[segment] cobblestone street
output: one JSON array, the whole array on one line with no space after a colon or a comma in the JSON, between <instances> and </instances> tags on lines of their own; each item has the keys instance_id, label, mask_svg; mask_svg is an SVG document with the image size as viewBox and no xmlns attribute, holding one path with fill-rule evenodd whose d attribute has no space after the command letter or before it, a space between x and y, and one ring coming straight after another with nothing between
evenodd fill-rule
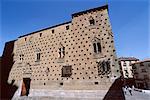
<instances>
[{"instance_id":1,"label":"cobblestone street","mask_svg":"<svg viewBox=\"0 0 150 100\"><path fill-rule=\"evenodd\" d=\"M126 100L150 100L150 93L146 93L137 91L132 91L132 97L129 93L128 91L127 94L125 96Z\"/></svg>"}]
</instances>

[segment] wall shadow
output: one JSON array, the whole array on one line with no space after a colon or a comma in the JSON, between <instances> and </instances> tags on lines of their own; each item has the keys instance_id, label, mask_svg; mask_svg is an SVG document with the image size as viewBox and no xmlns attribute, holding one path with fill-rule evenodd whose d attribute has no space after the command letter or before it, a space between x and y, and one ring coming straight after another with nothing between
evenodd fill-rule
<instances>
[{"instance_id":1,"label":"wall shadow","mask_svg":"<svg viewBox=\"0 0 150 100\"><path fill-rule=\"evenodd\" d=\"M14 62L13 61L13 53L14 43L15 39L14 41L6 42L5 45L2 57L1 57L0 72L1 75L0 76L1 79L0 80L1 80L0 85L1 92L0 95L0 99L3 100L10 100L13 96L18 87L13 85L13 84L15 80L12 80L12 83L10 84L7 83L8 78L9 74L10 71Z\"/></svg>"},{"instance_id":2,"label":"wall shadow","mask_svg":"<svg viewBox=\"0 0 150 100\"><path fill-rule=\"evenodd\" d=\"M123 90L122 91L123 81L120 79L122 78L119 78L115 80L115 81L109 89L103 100L125 100L125 98Z\"/></svg>"}]
</instances>

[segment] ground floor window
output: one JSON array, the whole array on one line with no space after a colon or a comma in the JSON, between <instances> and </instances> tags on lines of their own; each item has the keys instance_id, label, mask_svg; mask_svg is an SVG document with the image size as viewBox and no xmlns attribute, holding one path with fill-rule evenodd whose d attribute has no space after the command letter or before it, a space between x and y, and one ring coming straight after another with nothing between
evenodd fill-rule
<instances>
[{"instance_id":1,"label":"ground floor window","mask_svg":"<svg viewBox=\"0 0 150 100\"><path fill-rule=\"evenodd\" d=\"M72 66L68 65L69 66L63 66L62 69L62 77L70 77L72 74Z\"/></svg>"}]
</instances>

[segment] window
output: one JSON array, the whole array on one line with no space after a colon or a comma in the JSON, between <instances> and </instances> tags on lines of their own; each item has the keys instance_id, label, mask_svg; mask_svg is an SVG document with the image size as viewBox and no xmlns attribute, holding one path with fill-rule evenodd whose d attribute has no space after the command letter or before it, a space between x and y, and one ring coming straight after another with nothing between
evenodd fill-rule
<instances>
[{"instance_id":1,"label":"window","mask_svg":"<svg viewBox=\"0 0 150 100\"><path fill-rule=\"evenodd\" d=\"M90 25L95 25L95 21L92 16L91 18L90 16L89 21Z\"/></svg>"},{"instance_id":2,"label":"window","mask_svg":"<svg viewBox=\"0 0 150 100\"><path fill-rule=\"evenodd\" d=\"M93 43L94 51L94 53L100 53L101 51L101 47L100 42L96 42L98 43Z\"/></svg>"},{"instance_id":3,"label":"window","mask_svg":"<svg viewBox=\"0 0 150 100\"><path fill-rule=\"evenodd\" d=\"M92 39L93 45L94 53L101 53L102 52L100 39L99 39L95 37L94 37L93 41Z\"/></svg>"},{"instance_id":4,"label":"window","mask_svg":"<svg viewBox=\"0 0 150 100\"><path fill-rule=\"evenodd\" d=\"M62 77L70 77L72 74L72 66L68 65L69 66L63 66L62 69Z\"/></svg>"},{"instance_id":5,"label":"window","mask_svg":"<svg viewBox=\"0 0 150 100\"><path fill-rule=\"evenodd\" d=\"M40 59L40 53L37 53L37 61L41 60Z\"/></svg>"},{"instance_id":6,"label":"window","mask_svg":"<svg viewBox=\"0 0 150 100\"><path fill-rule=\"evenodd\" d=\"M141 72L146 72L146 69L141 69Z\"/></svg>"},{"instance_id":7,"label":"window","mask_svg":"<svg viewBox=\"0 0 150 100\"><path fill-rule=\"evenodd\" d=\"M41 51L38 47L38 49L36 49L35 53L36 51L36 61L40 61L41 57Z\"/></svg>"},{"instance_id":8,"label":"window","mask_svg":"<svg viewBox=\"0 0 150 100\"><path fill-rule=\"evenodd\" d=\"M94 82L96 86L97 84L98 86L98 82Z\"/></svg>"},{"instance_id":9,"label":"window","mask_svg":"<svg viewBox=\"0 0 150 100\"><path fill-rule=\"evenodd\" d=\"M66 30L69 30L69 25L67 25L66 28Z\"/></svg>"},{"instance_id":10,"label":"window","mask_svg":"<svg viewBox=\"0 0 150 100\"><path fill-rule=\"evenodd\" d=\"M109 74L110 72L110 61L101 61L97 62L98 64L97 63L98 69L98 74L100 75Z\"/></svg>"},{"instance_id":11,"label":"window","mask_svg":"<svg viewBox=\"0 0 150 100\"><path fill-rule=\"evenodd\" d=\"M60 45L58 51L58 58L64 58L65 54L65 48L60 42Z\"/></svg>"},{"instance_id":12,"label":"window","mask_svg":"<svg viewBox=\"0 0 150 100\"><path fill-rule=\"evenodd\" d=\"M127 78L129 74L127 70L125 68L124 72L125 70L125 75Z\"/></svg>"},{"instance_id":13,"label":"window","mask_svg":"<svg viewBox=\"0 0 150 100\"><path fill-rule=\"evenodd\" d=\"M40 38L42 35L42 33L40 33Z\"/></svg>"},{"instance_id":14,"label":"window","mask_svg":"<svg viewBox=\"0 0 150 100\"><path fill-rule=\"evenodd\" d=\"M24 60L24 56L25 55L21 54L19 56L20 61L23 61Z\"/></svg>"},{"instance_id":15,"label":"window","mask_svg":"<svg viewBox=\"0 0 150 100\"><path fill-rule=\"evenodd\" d=\"M54 29L53 28L52 33L54 33Z\"/></svg>"},{"instance_id":16,"label":"window","mask_svg":"<svg viewBox=\"0 0 150 100\"><path fill-rule=\"evenodd\" d=\"M97 44L98 52L101 52L101 46L99 42Z\"/></svg>"},{"instance_id":17,"label":"window","mask_svg":"<svg viewBox=\"0 0 150 100\"><path fill-rule=\"evenodd\" d=\"M140 63L140 66L144 66L144 64L142 63Z\"/></svg>"},{"instance_id":18,"label":"window","mask_svg":"<svg viewBox=\"0 0 150 100\"><path fill-rule=\"evenodd\" d=\"M150 67L150 64L148 64L148 67Z\"/></svg>"},{"instance_id":19,"label":"window","mask_svg":"<svg viewBox=\"0 0 150 100\"><path fill-rule=\"evenodd\" d=\"M126 62L124 60L123 66L126 66Z\"/></svg>"},{"instance_id":20,"label":"window","mask_svg":"<svg viewBox=\"0 0 150 100\"><path fill-rule=\"evenodd\" d=\"M47 77L48 75L48 74L50 71L51 70L47 67L46 72L45 70Z\"/></svg>"}]
</instances>

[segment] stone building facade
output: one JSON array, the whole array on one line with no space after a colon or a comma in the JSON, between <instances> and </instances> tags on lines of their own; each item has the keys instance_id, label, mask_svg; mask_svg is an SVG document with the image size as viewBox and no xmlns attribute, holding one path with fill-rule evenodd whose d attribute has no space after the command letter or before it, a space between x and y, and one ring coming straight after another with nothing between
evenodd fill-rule
<instances>
[{"instance_id":1,"label":"stone building facade","mask_svg":"<svg viewBox=\"0 0 150 100\"><path fill-rule=\"evenodd\" d=\"M132 64L134 73L135 85L135 87L142 89L149 89L150 91L150 59L146 59L148 60L139 61Z\"/></svg>"},{"instance_id":2,"label":"stone building facade","mask_svg":"<svg viewBox=\"0 0 150 100\"><path fill-rule=\"evenodd\" d=\"M20 95L39 95L38 92L43 89L54 90L106 90L105 94L106 93L116 78L118 78L120 75L119 67L116 55L114 44L114 39L108 14L108 4L100 7L91 9L84 11L72 14L72 20L68 22L50 27L30 33L20 37L15 41L14 46L13 55L14 63L10 72L8 80L10 84L13 80L15 85L21 87L20 91Z\"/></svg>"}]
</instances>

